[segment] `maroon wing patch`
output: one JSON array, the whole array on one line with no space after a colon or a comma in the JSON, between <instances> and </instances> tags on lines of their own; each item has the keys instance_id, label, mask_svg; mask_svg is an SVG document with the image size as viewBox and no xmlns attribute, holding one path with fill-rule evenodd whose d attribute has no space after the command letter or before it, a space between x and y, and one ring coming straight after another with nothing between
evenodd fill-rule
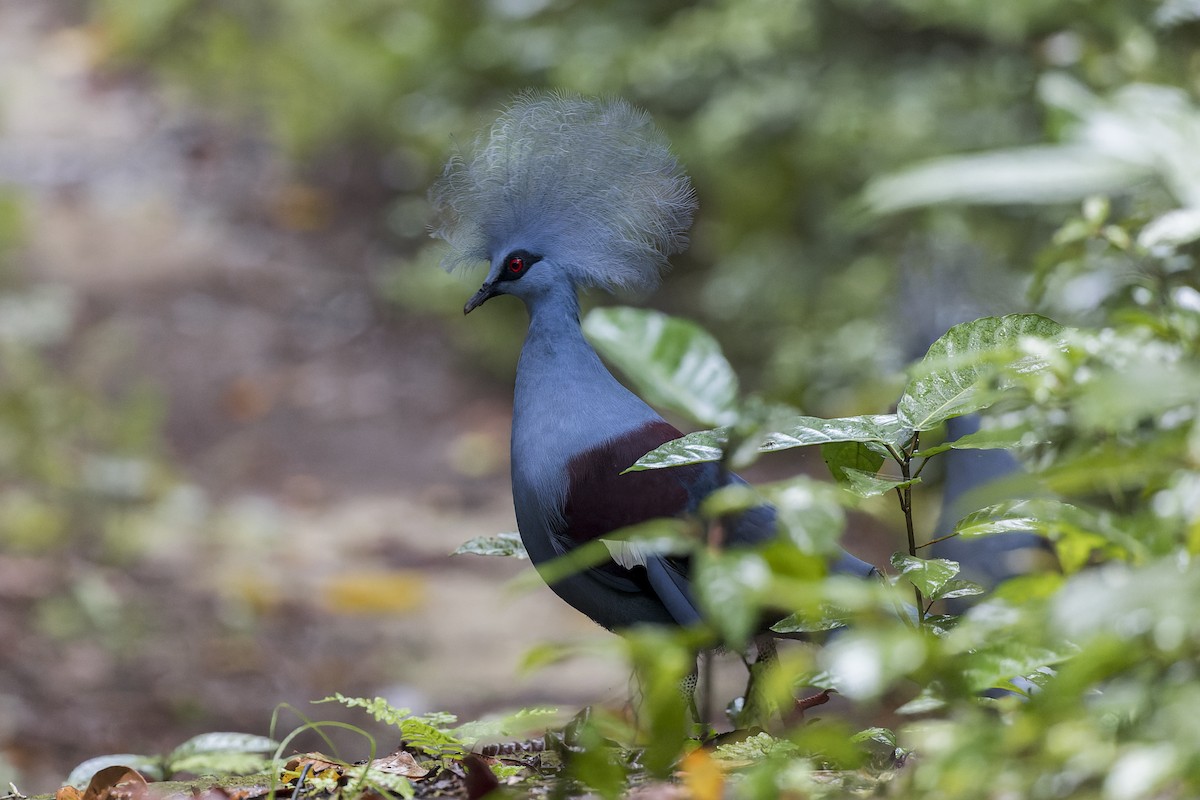
<instances>
[{"instance_id":1,"label":"maroon wing patch","mask_svg":"<svg viewBox=\"0 0 1200 800\"><path fill-rule=\"evenodd\" d=\"M663 443L681 437L681 432L665 421L657 420L646 424L622 436L576 456L568 464L569 483L563 515L566 522L565 536L577 544L602 536L620 528L655 518L677 516L689 507L689 494L685 486L697 476L696 466L620 474L639 458Z\"/></svg>"}]
</instances>

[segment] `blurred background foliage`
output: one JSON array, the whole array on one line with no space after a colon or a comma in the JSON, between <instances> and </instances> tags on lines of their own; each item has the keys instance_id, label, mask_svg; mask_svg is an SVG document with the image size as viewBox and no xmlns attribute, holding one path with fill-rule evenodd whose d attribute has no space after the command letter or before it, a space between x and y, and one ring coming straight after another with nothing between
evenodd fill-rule
<instances>
[{"instance_id":1,"label":"blurred background foliage","mask_svg":"<svg viewBox=\"0 0 1200 800\"><path fill-rule=\"evenodd\" d=\"M1058 139L1071 121L1037 97L1038 76L1060 70L1103 94L1135 82L1162 82L1195 91L1199 73L1194 4L1064 0L996 4L939 0L836 0L824 3L759 0L698 3L546 0L355 0L339 3L121 0L95 3L96 18L116 63L151 70L188 98L255 124L312 170L354 148L356 158L369 158L389 200L378 219L396 255L396 265L379 276L382 289L413 314L455 308L464 288L427 268L439 256L425 238L425 191L456 139L472 136L513 93L530 86L623 96L650 109L694 178L702 202L691 251L676 261L676 274L654 302L708 321L756 387L814 410L860 411L872 406L880 385L911 354L894 334L906 310L897 302L902 274L954 270L991 275L1023 270L1066 211L948 207L879 220L864 214L859 194L869 179L929 157ZM505 376L517 339L460 327L462 341ZM1002 311L1017 310L1011 280L982 278L980 287ZM512 319L496 313L477 325L510 332Z\"/></svg>"},{"instance_id":2,"label":"blurred background foliage","mask_svg":"<svg viewBox=\"0 0 1200 800\"><path fill-rule=\"evenodd\" d=\"M531 86L625 97L651 111L695 181L701 204L691 245L651 304L700 321L721 341L747 388L819 415L877 413L897 395L916 343L968 314L1040 310L1064 323L1125 324L1116 334L1078 342L1078 362L1062 363L1056 391L1031 386L1024 424L1056 435L1077 477L1092 445L1116 437L1139 453L1121 462L1143 474L1108 488L1085 482L1062 490L1113 500L1142 533L1161 529L1161 514L1175 514L1177 527L1144 558L1165 559L1195 546L1194 475L1177 431L1136 425L1151 409L1121 378L1141 345L1155 341L1194 359L1195 207L1200 204L1196 96L1200 91L1200 4L1193 0L827 0L711 0L702 3L632 0L63 0L61 13L95 49L94 80L145 84L170 105L242 133L287 157L290 184L275 200L269 224L315 238L349 233L370 241L369 254L343 269L368 274L373 297L400 319L419 320L502 386L510 380L522 322L517 304L498 304L464 324L446 324L475 286L437 270L440 244L428 241L425 193L454 144L474 135L514 93ZM91 630L127 665L151 652L127 647L137 628L118 588L146 578L129 567L157 552L191 553L181 541L212 522L203 496L179 485L162 427L171 412L163 393L145 385L118 327L76 340L92 309L76 290L24 274L19 256L36 227L19 188L3 189L0 202L0 520L6 565L34 589L7 575L6 587L39 634L69 640ZM1161 743L1191 731L1170 709L1190 707L1196 681L1177 656L1195 653L1194 625L1181 619L1161 637L1144 627L1131 634L1150 656L1144 681L1129 677L1128 648L1105 633L1102 577L1026 616L1088 639L1098 668L1069 671L1068 704L1087 694L1097 673L1127 681L1121 709L1092 708L1083 722L1070 706L1037 706L1043 722L998 732L972 707L925 729L922 749L942 760L912 781L979 782L982 754L1043 752L1050 797L1098 777L1118 754L1132 771L1147 763L1168 781L1195 762ZM265 559L280 551L272 524L240 523L271 514L251 502L225 538ZM1148 571L1131 579L1145 613L1176 620L1149 595L1156 582L1179 581L1178 597L1195 593L1194 581ZM260 585L216 614L235 628L271 599ZM972 308L932 313L929 288L959 283ZM180 718L201 719L214 703L184 693L167 699ZM1063 395L1081 364L1109 382ZM1129 429L1105 428L1108 395L1115 396ZM251 384L238 412L253 419L265 396ZM52 576L33 570L49 552L67 566ZM1061 623L1071 603L1100 610ZM1161 679L1171 690L1160 703L1146 687ZM13 736L5 707L0 695L0 735ZM1138 795L1114 778L1112 798ZM259 173L247 171L242 191L252 195ZM1095 757L1080 767L1069 759L1085 749ZM1119 750L1108 733L1133 731ZM464 461L482 461L470 440Z\"/></svg>"}]
</instances>

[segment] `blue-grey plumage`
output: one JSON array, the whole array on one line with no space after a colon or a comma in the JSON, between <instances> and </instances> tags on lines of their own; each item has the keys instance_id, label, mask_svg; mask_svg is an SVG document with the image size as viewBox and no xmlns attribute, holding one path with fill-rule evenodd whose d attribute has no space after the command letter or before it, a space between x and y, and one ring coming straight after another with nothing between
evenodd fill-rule
<instances>
[{"instance_id":1,"label":"blue-grey plumage","mask_svg":"<svg viewBox=\"0 0 1200 800\"><path fill-rule=\"evenodd\" d=\"M577 290L588 286L649 288L656 283L669 255L683 249L696 202L689 181L646 115L619 101L604 102L551 94L530 94L519 97L470 151L455 156L430 194L441 224L433 233L453 245L448 268L479 259L491 264L482 288L463 307L466 314L496 295L511 294L524 302L531 321L517 368L511 450L513 497L521 537L535 565L542 565L576 546L633 523L694 512L702 499L723 483L741 479L721 474L715 464L621 475L638 457L681 434L612 376L581 333ZM684 562L627 547L609 563L556 581L551 588L570 604L606 628L617 630L641 623L687 625L700 620ZM775 510L765 506L745 512L727 528L726 541L732 546L762 542L775 535ZM846 553L834 568L865 576L874 570Z\"/></svg>"}]
</instances>

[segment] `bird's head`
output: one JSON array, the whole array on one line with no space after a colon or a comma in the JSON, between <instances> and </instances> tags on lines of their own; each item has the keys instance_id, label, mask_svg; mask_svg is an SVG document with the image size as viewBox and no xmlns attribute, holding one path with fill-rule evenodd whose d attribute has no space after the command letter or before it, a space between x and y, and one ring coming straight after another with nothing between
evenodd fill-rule
<instances>
[{"instance_id":1,"label":"bird's head","mask_svg":"<svg viewBox=\"0 0 1200 800\"><path fill-rule=\"evenodd\" d=\"M452 245L442 264L449 270L486 260L491 267L482 287L464 306L467 313L497 294L512 294L528 302L556 291L597 286L610 291L621 288L644 290L655 286L670 254L684 250L696 202L690 182L671 153L667 141L646 115L620 100L605 101L542 92L522 94L470 148L453 155L429 195L439 220L432 233Z\"/></svg>"},{"instance_id":2,"label":"bird's head","mask_svg":"<svg viewBox=\"0 0 1200 800\"><path fill-rule=\"evenodd\" d=\"M469 313L492 297L501 294L514 294L528 302L537 296L550 292L556 283L562 283L566 278L543 265L535 271L535 266L545 261L543 257L523 249L517 249L503 255L493 263L483 284L464 306L464 314Z\"/></svg>"}]
</instances>

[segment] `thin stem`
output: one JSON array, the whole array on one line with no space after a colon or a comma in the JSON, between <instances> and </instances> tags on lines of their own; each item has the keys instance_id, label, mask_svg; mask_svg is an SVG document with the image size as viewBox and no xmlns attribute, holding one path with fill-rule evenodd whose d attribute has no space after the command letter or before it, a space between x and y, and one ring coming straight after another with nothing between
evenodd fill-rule
<instances>
[{"instance_id":1,"label":"thin stem","mask_svg":"<svg viewBox=\"0 0 1200 800\"><path fill-rule=\"evenodd\" d=\"M916 557L918 547L916 543L915 530L912 509L912 496L911 485L907 485L901 488L896 488L901 508L905 516L906 531L908 543L908 552L910 556ZM911 479L911 469L912 453L916 451L919 443L919 433L914 435L910 446L904 450L898 460L903 480L907 481ZM918 614L918 623L923 625L926 614L924 599L920 589L914 586L915 604Z\"/></svg>"},{"instance_id":2,"label":"thin stem","mask_svg":"<svg viewBox=\"0 0 1200 800\"><path fill-rule=\"evenodd\" d=\"M953 532L951 533L931 540L916 546L918 550L947 540L961 535L957 532Z\"/></svg>"},{"instance_id":3,"label":"thin stem","mask_svg":"<svg viewBox=\"0 0 1200 800\"><path fill-rule=\"evenodd\" d=\"M923 458L917 468L913 474L913 478L921 477L920 476L925 467L929 462L929 458Z\"/></svg>"}]
</instances>

